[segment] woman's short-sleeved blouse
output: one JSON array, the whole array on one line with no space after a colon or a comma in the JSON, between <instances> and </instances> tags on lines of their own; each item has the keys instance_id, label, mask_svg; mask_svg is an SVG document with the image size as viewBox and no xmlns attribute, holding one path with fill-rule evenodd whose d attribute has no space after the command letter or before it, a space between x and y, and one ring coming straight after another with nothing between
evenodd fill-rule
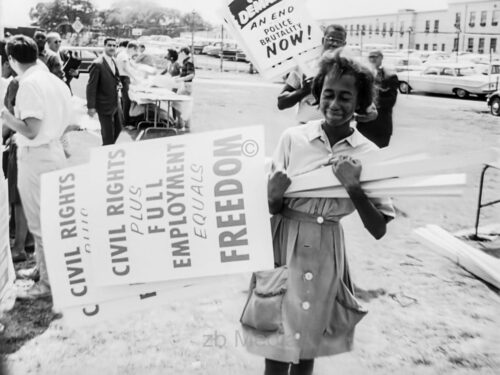
<instances>
[{"instance_id":1,"label":"woman's short-sleeved blouse","mask_svg":"<svg viewBox=\"0 0 500 375\"><path fill-rule=\"evenodd\" d=\"M294 176L303 174L327 165L333 157L344 155L355 157L361 154L376 150L379 148L355 129L351 135L331 146L327 136L321 126L322 120L309 122L306 124L289 128L283 133L273 156L273 162L276 168L282 168L292 180ZM350 199L346 198L286 198L284 202L289 208L303 212L323 216L327 219L335 219L352 213L355 209ZM391 217L396 215L390 198L370 198L374 205L385 215Z\"/></svg>"}]
</instances>

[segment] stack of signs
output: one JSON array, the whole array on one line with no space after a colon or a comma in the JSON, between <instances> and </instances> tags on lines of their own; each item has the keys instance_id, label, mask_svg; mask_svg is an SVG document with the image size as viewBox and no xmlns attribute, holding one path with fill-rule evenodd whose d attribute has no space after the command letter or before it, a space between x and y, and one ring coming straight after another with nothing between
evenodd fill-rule
<instances>
[{"instance_id":1,"label":"stack of signs","mask_svg":"<svg viewBox=\"0 0 500 375\"><path fill-rule=\"evenodd\" d=\"M434 225L427 225L423 227L413 230L419 240L425 245L441 253L446 257L476 276L497 288L500 288L500 259L496 258L461 241L449 233L438 226Z\"/></svg>"},{"instance_id":2,"label":"stack of signs","mask_svg":"<svg viewBox=\"0 0 500 375\"><path fill-rule=\"evenodd\" d=\"M279 77L299 66L306 76L311 76L315 73L310 61L316 61L321 51L322 32L320 28L308 13L303 0L229 0L222 11L224 17L233 36L239 43L247 55L263 77L269 79Z\"/></svg>"},{"instance_id":3,"label":"stack of signs","mask_svg":"<svg viewBox=\"0 0 500 375\"><path fill-rule=\"evenodd\" d=\"M61 310L69 324L74 325L110 318L120 312L141 309L166 303L174 293L183 294L183 288L194 283L207 283L206 278L273 268L273 255L267 201L267 189L264 174L263 127L253 127L173 137L104 147L92 150L90 163L44 175L42 179L42 231L47 252L46 257L55 308Z\"/></svg>"},{"instance_id":4,"label":"stack of signs","mask_svg":"<svg viewBox=\"0 0 500 375\"><path fill-rule=\"evenodd\" d=\"M9 223L9 206L7 182L3 175L3 171L0 171L0 302L10 287L12 286L15 279L15 275L10 248ZM2 160L0 155L0 162Z\"/></svg>"},{"instance_id":5,"label":"stack of signs","mask_svg":"<svg viewBox=\"0 0 500 375\"><path fill-rule=\"evenodd\" d=\"M463 194L463 189L466 184L466 175L462 173L448 173L456 172L496 160L498 151L492 149L483 151L465 152L460 155L438 156L431 156L425 153L419 154L408 153L403 149L386 148L357 156L363 165L360 179L364 192L370 197L421 196L458 196ZM329 165L310 172L291 177L292 182L284 196L292 198L307 197L326 197L335 198L348 197L347 192L334 175L332 167Z\"/></svg>"}]
</instances>

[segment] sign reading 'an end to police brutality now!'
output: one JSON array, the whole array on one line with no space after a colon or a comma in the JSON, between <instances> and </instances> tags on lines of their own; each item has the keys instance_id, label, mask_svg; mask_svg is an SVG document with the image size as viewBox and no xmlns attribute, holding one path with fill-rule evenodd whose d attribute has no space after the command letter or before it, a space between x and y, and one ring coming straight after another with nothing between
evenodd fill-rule
<instances>
[{"instance_id":1,"label":"sign reading 'an end to police brutality now!'","mask_svg":"<svg viewBox=\"0 0 500 375\"><path fill-rule=\"evenodd\" d=\"M267 204L267 182L264 170L264 139L262 127L251 127L159 139L148 141L116 145L94 150L90 165L92 183L90 195L92 199L89 215L92 219L90 226L93 269L97 284L110 285L149 282L247 272L272 267L272 245Z\"/></svg>"},{"instance_id":2,"label":"sign reading 'an end to police brutality now!'","mask_svg":"<svg viewBox=\"0 0 500 375\"><path fill-rule=\"evenodd\" d=\"M223 10L223 14L230 27L234 38L238 40L261 73L266 77L273 77L290 70L298 65L296 58L302 54L310 52L317 56L321 43L322 33L320 28L308 13L303 0L231 0Z\"/></svg>"}]
</instances>

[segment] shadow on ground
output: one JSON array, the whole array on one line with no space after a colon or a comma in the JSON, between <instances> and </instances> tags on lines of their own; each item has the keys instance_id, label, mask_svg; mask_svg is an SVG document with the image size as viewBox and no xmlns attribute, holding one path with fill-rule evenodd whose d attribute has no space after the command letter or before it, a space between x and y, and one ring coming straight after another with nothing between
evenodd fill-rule
<instances>
[{"instance_id":1,"label":"shadow on ground","mask_svg":"<svg viewBox=\"0 0 500 375\"><path fill-rule=\"evenodd\" d=\"M50 297L42 299L21 301L23 300L16 300L13 308L7 311L3 311L0 316L0 325L4 329L0 334L0 356L14 353L22 347L25 343L33 338L42 334L48 327L52 321L61 317L60 314L56 314L52 312L52 299ZM34 266L35 262L33 254L29 254L28 261L17 263L15 265L16 270L23 268L29 268Z\"/></svg>"}]
</instances>

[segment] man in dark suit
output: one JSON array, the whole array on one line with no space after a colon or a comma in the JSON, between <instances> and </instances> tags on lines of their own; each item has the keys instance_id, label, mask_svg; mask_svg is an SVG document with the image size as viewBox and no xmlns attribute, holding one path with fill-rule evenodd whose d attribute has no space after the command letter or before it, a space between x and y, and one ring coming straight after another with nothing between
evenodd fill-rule
<instances>
[{"instance_id":1,"label":"man in dark suit","mask_svg":"<svg viewBox=\"0 0 500 375\"><path fill-rule=\"evenodd\" d=\"M367 138L376 144L381 148L388 146L393 130L393 123L392 116L393 108L396 103L399 85L399 81L396 73L382 66L383 56L382 51L377 50L369 52L369 60L375 71L375 83L376 93L375 104L378 114L377 118L371 121L362 122L358 119L357 129Z\"/></svg>"},{"instance_id":2,"label":"man in dark suit","mask_svg":"<svg viewBox=\"0 0 500 375\"><path fill-rule=\"evenodd\" d=\"M114 144L118 137L122 129L122 114L119 102L118 93L121 87L120 78L120 74L113 58L117 44L114 38L109 38L104 41L105 47L103 55L99 56L91 65L89 78L86 90L88 114L92 117L97 113L101 126L101 132L103 145Z\"/></svg>"}]
</instances>

